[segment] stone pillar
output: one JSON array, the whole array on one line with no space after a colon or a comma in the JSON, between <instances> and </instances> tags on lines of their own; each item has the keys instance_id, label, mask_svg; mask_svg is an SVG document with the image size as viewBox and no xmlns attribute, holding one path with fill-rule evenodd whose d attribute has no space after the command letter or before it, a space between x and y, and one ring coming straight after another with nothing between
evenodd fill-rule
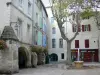
<instances>
[{"instance_id":1,"label":"stone pillar","mask_svg":"<svg viewBox=\"0 0 100 75\"><path fill-rule=\"evenodd\" d=\"M31 62L31 52L30 51L26 51L28 52L27 55L28 59L27 60L26 66L28 67L32 67Z\"/></svg>"},{"instance_id":2,"label":"stone pillar","mask_svg":"<svg viewBox=\"0 0 100 75\"><path fill-rule=\"evenodd\" d=\"M18 66L18 58L17 49L15 44L9 44L9 40L5 43L7 43L8 48L4 50L0 50L0 74L3 73L3 74L7 74L17 72L19 71ZM15 52L15 53L14 54L14 52Z\"/></svg>"},{"instance_id":3,"label":"stone pillar","mask_svg":"<svg viewBox=\"0 0 100 75\"><path fill-rule=\"evenodd\" d=\"M31 59L32 67L37 67L37 62L38 58L37 60L37 54L34 52L32 52Z\"/></svg>"},{"instance_id":4,"label":"stone pillar","mask_svg":"<svg viewBox=\"0 0 100 75\"><path fill-rule=\"evenodd\" d=\"M8 40L9 48L9 49L11 52L10 51L11 59L11 68L13 69L11 69L13 73L19 72L18 57L18 51L17 42L13 41L13 40ZM10 45L9 43L11 41Z\"/></svg>"}]
</instances>

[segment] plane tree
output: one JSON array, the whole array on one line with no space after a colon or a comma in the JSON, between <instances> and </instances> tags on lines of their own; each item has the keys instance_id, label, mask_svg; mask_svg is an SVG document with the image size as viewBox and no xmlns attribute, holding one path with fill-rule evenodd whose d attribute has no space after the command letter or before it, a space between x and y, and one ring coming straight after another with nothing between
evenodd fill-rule
<instances>
[{"instance_id":1,"label":"plane tree","mask_svg":"<svg viewBox=\"0 0 100 75\"><path fill-rule=\"evenodd\" d=\"M98 21L98 16L99 12L97 10L97 5L98 7L97 0L50 0L51 8L53 16L56 21L61 34L61 36L67 43L67 50L66 52L67 56L66 60L66 64L68 64L68 65L72 63L71 54L71 44L72 42L76 37L79 33L78 33L80 28L81 20L84 18L90 17L94 16L98 27L100 24ZM67 37L63 30L63 26L65 22L70 22L72 26L76 27L76 31L72 37L70 38L68 38L68 35ZM68 20L67 18L71 16L75 18L73 19Z\"/></svg>"}]
</instances>

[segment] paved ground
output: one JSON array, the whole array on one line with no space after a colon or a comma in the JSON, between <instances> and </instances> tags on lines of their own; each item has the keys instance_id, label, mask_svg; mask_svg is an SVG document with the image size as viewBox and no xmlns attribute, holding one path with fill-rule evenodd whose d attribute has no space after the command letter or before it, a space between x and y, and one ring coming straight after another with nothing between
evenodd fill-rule
<instances>
[{"instance_id":1,"label":"paved ground","mask_svg":"<svg viewBox=\"0 0 100 75\"><path fill-rule=\"evenodd\" d=\"M20 70L20 72L16 74L13 75L100 75L100 68L92 69L76 70L74 69L75 70L70 69L72 70L65 69L68 68L63 64L51 64L47 65L39 66L37 68L33 68L25 69ZM100 66L100 63L85 63L85 65L93 65Z\"/></svg>"}]
</instances>

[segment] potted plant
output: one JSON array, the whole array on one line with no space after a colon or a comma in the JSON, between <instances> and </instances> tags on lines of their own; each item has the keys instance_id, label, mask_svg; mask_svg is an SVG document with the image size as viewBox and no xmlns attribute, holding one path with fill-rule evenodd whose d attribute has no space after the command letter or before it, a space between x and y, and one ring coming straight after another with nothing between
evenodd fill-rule
<instances>
[{"instance_id":1,"label":"potted plant","mask_svg":"<svg viewBox=\"0 0 100 75\"><path fill-rule=\"evenodd\" d=\"M0 50L4 50L8 48L6 42L4 40L0 40Z\"/></svg>"}]
</instances>

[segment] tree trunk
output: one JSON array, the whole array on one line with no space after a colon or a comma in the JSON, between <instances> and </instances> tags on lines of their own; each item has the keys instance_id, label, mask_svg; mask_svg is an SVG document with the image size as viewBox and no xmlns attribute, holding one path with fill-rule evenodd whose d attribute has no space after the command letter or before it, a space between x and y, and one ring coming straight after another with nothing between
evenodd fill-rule
<instances>
[{"instance_id":1,"label":"tree trunk","mask_svg":"<svg viewBox=\"0 0 100 75\"><path fill-rule=\"evenodd\" d=\"M71 65L72 64L71 57L71 41L67 41L67 51L66 55L67 53L66 63L67 65Z\"/></svg>"}]
</instances>

